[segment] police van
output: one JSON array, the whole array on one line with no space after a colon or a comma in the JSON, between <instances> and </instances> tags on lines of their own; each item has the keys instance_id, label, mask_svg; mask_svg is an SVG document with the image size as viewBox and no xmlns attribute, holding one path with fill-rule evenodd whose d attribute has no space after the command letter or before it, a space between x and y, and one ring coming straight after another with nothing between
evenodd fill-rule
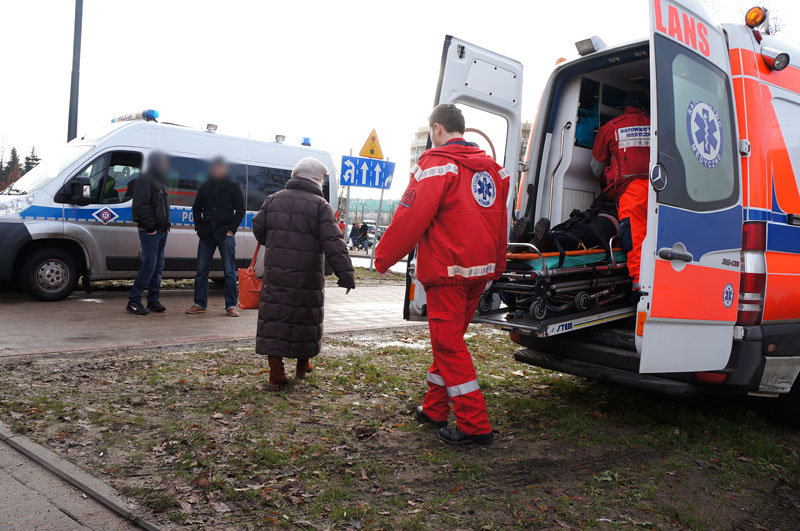
<instances>
[{"instance_id":1,"label":"police van","mask_svg":"<svg viewBox=\"0 0 800 531\"><path fill-rule=\"evenodd\" d=\"M204 130L157 122L157 111L149 110L115 119L105 131L71 140L59 152L49 153L40 164L0 194L0 283L19 283L36 299L50 301L65 299L77 286L80 277L86 286L93 280L134 278L140 264L140 247L136 224L132 220L132 191L149 153L155 150L166 152L170 157L168 188L172 229L166 244L164 278L189 278L195 275L197 242L192 215L193 200L206 176L208 160L221 155L230 163L230 177L239 184L245 196L247 213L236 235L238 267L247 267L255 250L256 242L252 234L252 219L267 196L283 188L297 162L308 155L318 158L333 172L333 161L329 153L302 146L292 146L277 142L266 142L216 134L211 126ZM324 190L329 202L337 198L336 179L329 177ZM222 278L222 264L217 254L212 263L211 278Z\"/></svg>"},{"instance_id":2,"label":"police van","mask_svg":"<svg viewBox=\"0 0 800 531\"><path fill-rule=\"evenodd\" d=\"M768 397L790 394L797 419L800 363L800 50L769 34L768 13L760 7L749 10L744 24L718 24L700 0L650 0L650 35L643 40L609 48L597 36L577 43L579 58L557 64L544 90L525 156L519 157L522 64L450 36L446 38L436 100L495 115L506 121L504 147L504 156L498 159L512 175L519 176L516 196L509 199L510 223L549 217L554 225L567 219L573 209L585 210L601 191L591 171L591 150L598 128L621 113L627 92L649 92L651 122L650 181L646 239L642 247L641 297L594 309L590 298L577 314L547 321L553 307L533 308L530 317L514 317L509 300L489 300L475 320L510 332L512 340L524 347L514 355L520 361L564 372L682 396L707 385ZM425 318L425 295L414 275L415 260L410 260L405 309L406 319ZM611 259L608 269L621 267Z\"/></svg>"}]
</instances>

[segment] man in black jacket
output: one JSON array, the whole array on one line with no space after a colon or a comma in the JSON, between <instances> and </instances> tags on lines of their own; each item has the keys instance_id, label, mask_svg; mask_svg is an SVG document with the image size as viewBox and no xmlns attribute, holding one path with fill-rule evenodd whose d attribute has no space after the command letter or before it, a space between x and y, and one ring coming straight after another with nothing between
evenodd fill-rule
<instances>
[{"instance_id":1,"label":"man in black jacket","mask_svg":"<svg viewBox=\"0 0 800 531\"><path fill-rule=\"evenodd\" d=\"M147 171L136 180L133 195L132 216L138 227L138 233L141 244L141 265L129 294L129 301L125 311L138 315L146 315L149 311L160 312L167 310L159 301L161 280L164 263L164 251L170 226L170 207L166 184L169 161L166 154L159 152L152 152L148 157ZM142 306L141 297L144 289L148 290L147 307Z\"/></svg>"},{"instance_id":2,"label":"man in black jacket","mask_svg":"<svg viewBox=\"0 0 800 531\"><path fill-rule=\"evenodd\" d=\"M238 299L237 276L235 257L235 234L245 215L244 199L240 186L230 178L227 163L221 158L216 158L211 162L209 170L209 180L200 187L193 206L193 218L199 239L197 255L198 268L194 284L194 304L185 313L190 314L206 313L208 293L208 277L215 249L219 249L224 268L224 294L226 314L232 317L238 317L239 313L236 307Z\"/></svg>"}]
</instances>

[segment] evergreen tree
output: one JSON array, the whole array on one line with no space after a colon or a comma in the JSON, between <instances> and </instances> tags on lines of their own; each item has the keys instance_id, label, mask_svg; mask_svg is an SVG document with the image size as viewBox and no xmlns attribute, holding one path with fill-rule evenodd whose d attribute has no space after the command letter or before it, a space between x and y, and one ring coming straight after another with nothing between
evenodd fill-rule
<instances>
[{"instance_id":1,"label":"evergreen tree","mask_svg":"<svg viewBox=\"0 0 800 531\"><path fill-rule=\"evenodd\" d=\"M39 164L40 160L39 156L35 153L35 145L31 150L30 154L27 156L25 158L23 167L20 173L23 175L35 167Z\"/></svg>"},{"instance_id":2,"label":"evergreen tree","mask_svg":"<svg viewBox=\"0 0 800 531\"><path fill-rule=\"evenodd\" d=\"M18 180L19 180L21 176L20 171L19 164L13 166L7 178L5 187L10 186Z\"/></svg>"},{"instance_id":3,"label":"evergreen tree","mask_svg":"<svg viewBox=\"0 0 800 531\"><path fill-rule=\"evenodd\" d=\"M4 167L0 171L0 189L4 189L12 183L10 178L13 171L19 171L20 161L18 154L15 148L12 147L8 161Z\"/></svg>"}]
</instances>

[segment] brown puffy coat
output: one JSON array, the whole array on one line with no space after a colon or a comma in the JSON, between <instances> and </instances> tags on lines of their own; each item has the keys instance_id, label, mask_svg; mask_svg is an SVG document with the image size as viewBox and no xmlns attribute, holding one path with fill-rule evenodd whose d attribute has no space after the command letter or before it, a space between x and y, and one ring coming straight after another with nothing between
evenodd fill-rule
<instances>
[{"instance_id":1,"label":"brown puffy coat","mask_svg":"<svg viewBox=\"0 0 800 531\"><path fill-rule=\"evenodd\" d=\"M287 182L285 189L268 197L253 220L253 231L256 238L265 248L263 286L260 294L256 344L258 354L294 358L309 358L319 354L322 331L324 297L324 263L326 259L339 279L338 285L347 288L355 288L353 266L330 206L325 200L321 188L313 181L303 177L293 177Z\"/></svg>"}]
</instances>

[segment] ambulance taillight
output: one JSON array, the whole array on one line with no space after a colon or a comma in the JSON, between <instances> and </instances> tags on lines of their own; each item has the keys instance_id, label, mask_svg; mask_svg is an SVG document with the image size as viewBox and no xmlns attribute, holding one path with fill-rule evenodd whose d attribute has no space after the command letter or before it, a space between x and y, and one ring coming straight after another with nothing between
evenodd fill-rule
<instances>
[{"instance_id":1,"label":"ambulance taillight","mask_svg":"<svg viewBox=\"0 0 800 531\"><path fill-rule=\"evenodd\" d=\"M742 325L755 325L760 323L763 311L766 280L766 267L764 253L766 246L766 222L746 222L743 227L741 262L742 271L740 285L737 324Z\"/></svg>"}]
</instances>

